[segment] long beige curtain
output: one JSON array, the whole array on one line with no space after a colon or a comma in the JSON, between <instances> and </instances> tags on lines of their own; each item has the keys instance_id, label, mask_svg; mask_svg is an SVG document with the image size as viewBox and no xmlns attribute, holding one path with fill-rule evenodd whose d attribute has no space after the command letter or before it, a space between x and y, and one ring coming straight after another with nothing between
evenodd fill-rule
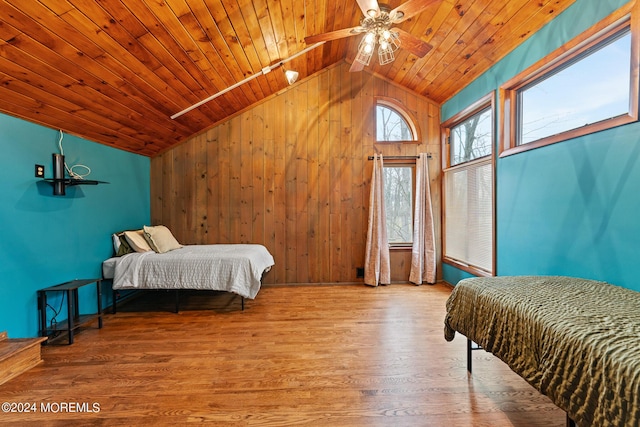
<instances>
[{"instance_id":1,"label":"long beige curtain","mask_svg":"<svg viewBox=\"0 0 640 427\"><path fill-rule=\"evenodd\" d=\"M431 200L430 185L428 162L428 155L423 153L419 157L416 161L416 179L413 242L410 276L409 277L410 282L417 284L428 283L435 283L436 277L436 266L435 243L433 219L433 212Z\"/></svg>"},{"instance_id":2,"label":"long beige curtain","mask_svg":"<svg viewBox=\"0 0 640 427\"><path fill-rule=\"evenodd\" d=\"M373 170L371 185L368 226L367 235L365 259L365 274L364 281L366 285L376 286L390 283L390 260L384 203L383 156L379 155L374 157Z\"/></svg>"}]
</instances>

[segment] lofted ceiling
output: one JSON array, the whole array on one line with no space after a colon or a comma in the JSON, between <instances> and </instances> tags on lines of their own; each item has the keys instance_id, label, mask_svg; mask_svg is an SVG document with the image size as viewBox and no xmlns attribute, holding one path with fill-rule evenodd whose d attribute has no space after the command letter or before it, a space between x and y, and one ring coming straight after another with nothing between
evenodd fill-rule
<instances>
[{"instance_id":1,"label":"lofted ceiling","mask_svg":"<svg viewBox=\"0 0 640 427\"><path fill-rule=\"evenodd\" d=\"M283 70L295 69L302 79L340 61L353 62L361 34L326 42L263 75L261 71L266 67L274 66L307 48L305 37L356 26L363 17L361 8L371 0L0 0L0 111L4 113L118 148L148 156L156 155L288 86ZM391 64L380 66L375 60L361 72L370 72L410 89L439 103L444 102L574 2L569 0L407 0L425 6L422 11L396 26L433 46L422 59L400 48ZM173 115L256 74L256 78L174 119ZM391 10L407 1L389 0L388 5Z\"/></svg>"}]
</instances>

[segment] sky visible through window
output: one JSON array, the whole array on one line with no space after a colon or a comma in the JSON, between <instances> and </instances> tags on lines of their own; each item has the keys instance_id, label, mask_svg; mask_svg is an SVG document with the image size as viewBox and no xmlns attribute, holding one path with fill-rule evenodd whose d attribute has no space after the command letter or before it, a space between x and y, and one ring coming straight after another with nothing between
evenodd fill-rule
<instances>
[{"instance_id":1,"label":"sky visible through window","mask_svg":"<svg viewBox=\"0 0 640 427\"><path fill-rule=\"evenodd\" d=\"M409 141L413 140L413 135L408 125L401 115L392 109L378 104L376 109L377 141Z\"/></svg>"},{"instance_id":2,"label":"sky visible through window","mask_svg":"<svg viewBox=\"0 0 640 427\"><path fill-rule=\"evenodd\" d=\"M519 144L524 144L573 129L625 114L629 111L631 33L627 31L613 41L558 72L521 90L519 94L521 121Z\"/></svg>"}]
</instances>

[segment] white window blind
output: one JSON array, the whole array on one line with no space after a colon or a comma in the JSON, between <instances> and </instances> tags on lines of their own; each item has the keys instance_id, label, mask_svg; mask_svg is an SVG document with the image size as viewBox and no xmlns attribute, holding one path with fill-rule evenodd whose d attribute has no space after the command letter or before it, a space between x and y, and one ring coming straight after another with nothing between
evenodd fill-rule
<instances>
[{"instance_id":1,"label":"white window blind","mask_svg":"<svg viewBox=\"0 0 640 427\"><path fill-rule=\"evenodd\" d=\"M491 156L476 161L465 163L445 171L445 210L446 214L445 231L445 257L485 271L491 273L493 261L493 184Z\"/></svg>"}]
</instances>

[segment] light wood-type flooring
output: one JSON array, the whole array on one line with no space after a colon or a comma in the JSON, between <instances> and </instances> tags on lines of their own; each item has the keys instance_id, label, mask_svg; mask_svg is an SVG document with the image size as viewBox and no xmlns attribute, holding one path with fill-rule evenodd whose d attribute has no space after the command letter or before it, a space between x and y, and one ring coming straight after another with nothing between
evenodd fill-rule
<instances>
[{"instance_id":1,"label":"light wood-type flooring","mask_svg":"<svg viewBox=\"0 0 640 427\"><path fill-rule=\"evenodd\" d=\"M188 294L178 314L172 312L173 295L163 292L147 293L131 302L115 315L106 314L103 330L90 325L75 336L75 344L43 346L43 363L0 387L0 401L26 406L33 412L0 412L0 424L23 425L63 425L176 426L203 423L218 426L495 426L548 427L565 425L565 414L492 355L483 351L474 352L474 375L466 373L466 339L458 334L453 342L443 340L444 305L451 289L442 283L434 286L395 285L373 288L362 285L293 286L265 286L254 301L246 301L245 311L240 311L240 300L228 294Z\"/></svg>"}]
</instances>

